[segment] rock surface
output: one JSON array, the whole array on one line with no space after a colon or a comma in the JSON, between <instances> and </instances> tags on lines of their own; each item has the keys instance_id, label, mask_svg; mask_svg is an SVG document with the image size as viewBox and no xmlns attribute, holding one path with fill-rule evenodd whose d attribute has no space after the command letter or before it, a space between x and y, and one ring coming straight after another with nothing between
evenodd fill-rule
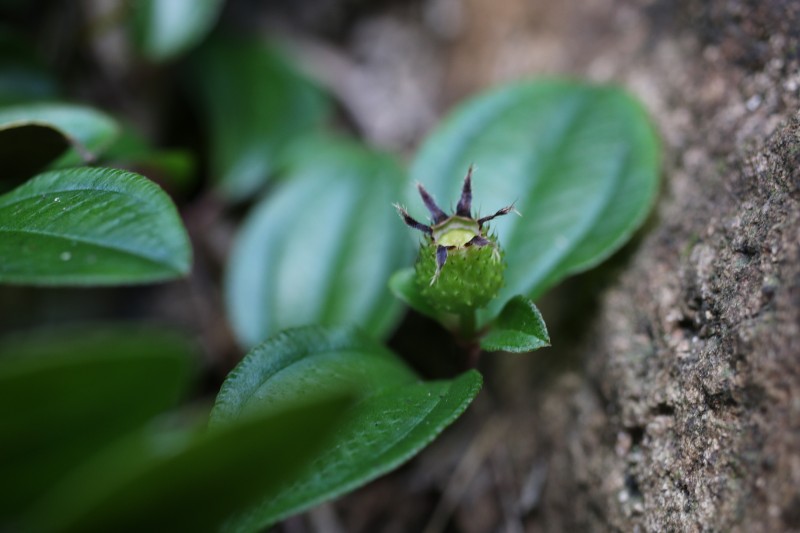
<instances>
[{"instance_id":1,"label":"rock surface","mask_svg":"<svg viewBox=\"0 0 800 533\"><path fill-rule=\"evenodd\" d=\"M563 428L566 440L554 451L539 525L549 531L788 531L800 529L800 114L798 110L800 4L767 0L762 2L683 2L675 24L657 28L666 15L656 7L639 11L637 27L645 26L654 40L616 68L623 79L644 81L653 93L644 92L667 143L666 182L654 224L618 281L602 298L600 312L584 352L587 369L583 386L568 401L573 415Z\"/></svg>"}]
</instances>

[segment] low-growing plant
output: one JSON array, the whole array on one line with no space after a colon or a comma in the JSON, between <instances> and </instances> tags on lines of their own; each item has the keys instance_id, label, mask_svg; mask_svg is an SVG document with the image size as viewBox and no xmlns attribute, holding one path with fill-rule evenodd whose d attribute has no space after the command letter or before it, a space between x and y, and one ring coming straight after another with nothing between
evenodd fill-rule
<instances>
[{"instance_id":1,"label":"low-growing plant","mask_svg":"<svg viewBox=\"0 0 800 533\"><path fill-rule=\"evenodd\" d=\"M181 67L208 137L212 190L230 206L263 195L246 213L226 266L223 285L228 316L237 340L249 352L224 381L208 419L172 424L162 415L175 408L192 375L193 343L174 331L142 325L96 325L11 335L0 343L0 461L5 481L0 500L0 527L37 531L132 530L202 530L255 531L370 481L414 456L465 411L482 386L477 357L494 352L529 353L552 342L534 300L566 277L593 267L623 245L644 220L657 193L659 145L642 107L621 89L563 80L521 81L492 89L461 104L426 138L407 171L395 158L356 141L335 137L327 130L331 106L327 95L297 73L275 48L260 41L205 34L213 27L221 2L201 2L203 9L186 18L184 31L167 36L155 2L142 1L131 21L131 33L145 60L156 62L183 56ZM139 173L110 166L154 168L183 180L194 166L192 154L153 149L142 137L97 109L17 93L0 96L0 158L8 169L5 193L0 196L0 282L9 285L88 287L150 283L188 275L192 246L175 205L161 187ZM407 306L450 329L469 369L450 379L424 381L386 344ZM444 210L437 201L456 200L456 209Z\"/></svg>"}]
</instances>

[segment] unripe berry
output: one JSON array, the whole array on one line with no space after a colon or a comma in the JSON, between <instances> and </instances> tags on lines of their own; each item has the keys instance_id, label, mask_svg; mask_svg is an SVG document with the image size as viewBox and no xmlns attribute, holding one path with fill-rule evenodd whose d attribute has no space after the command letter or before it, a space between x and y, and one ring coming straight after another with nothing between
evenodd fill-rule
<instances>
[{"instance_id":1,"label":"unripe berry","mask_svg":"<svg viewBox=\"0 0 800 533\"><path fill-rule=\"evenodd\" d=\"M395 206L406 224L425 233L427 237L421 246L420 253L415 269L420 293L434 309L441 312L463 314L486 305L494 298L502 287L505 264L496 237L488 234L484 224L494 218L515 211L512 204L487 217L473 218L471 214L471 177L472 167L469 168L455 214L450 216L442 211L422 185L418 185L419 192L432 217L432 225L425 225L415 220L399 205Z\"/></svg>"},{"instance_id":2,"label":"unripe berry","mask_svg":"<svg viewBox=\"0 0 800 533\"><path fill-rule=\"evenodd\" d=\"M494 238L488 238L493 244L481 247L475 246L459 248L448 251L447 262L433 283L430 282L436 275L437 266L436 259L436 245L432 242L423 244L415 267L420 293L436 311L459 314L487 305L497 294L503 285L505 265Z\"/></svg>"}]
</instances>

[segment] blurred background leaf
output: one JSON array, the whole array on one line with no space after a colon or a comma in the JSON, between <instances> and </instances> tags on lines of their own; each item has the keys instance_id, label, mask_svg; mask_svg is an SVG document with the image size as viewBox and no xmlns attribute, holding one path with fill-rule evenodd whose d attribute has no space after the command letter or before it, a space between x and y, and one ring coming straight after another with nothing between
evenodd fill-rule
<instances>
[{"instance_id":1,"label":"blurred background leaf","mask_svg":"<svg viewBox=\"0 0 800 533\"><path fill-rule=\"evenodd\" d=\"M128 125L124 125L118 138L103 154L101 160L103 165L132 171L146 176L169 190L175 190L184 191L194 184L196 176L196 163L191 151L183 149L167 149L155 148L148 140L132 127Z\"/></svg>"},{"instance_id":2,"label":"blurred background leaf","mask_svg":"<svg viewBox=\"0 0 800 533\"><path fill-rule=\"evenodd\" d=\"M412 457L428 444L447 426L460 416L480 390L482 378L474 369L451 380L423 382L397 357L377 342L351 329L307 327L282 332L251 351L229 376L221 388L211 419L214 428L224 428L254 411L279 410L308 396L340 390L351 390L358 395L358 401L345 415L332 440L295 479L261 501L259 505L227 521L224 530L242 532L257 531L285 517L353 489L395 468Z\"/></svg>"},{"instance_id":3,"label":"blurred background leaf","mask_svg":"<svg viewBox=\"0 0 800 533\"><path fill-rule=\"evenodd\" d=\"M329 105L327 97L292 68L272 46L258 40L217 36L206 43L191 60L189 92L198 99L198 107L207 124L209 140L211 174L221 192L230 200L243 200L259 191L274 171L276 160L291 141L317 130L328 117Z\"/></svg>"},{"instance_id":4,"label":"blurred background leaf","mask_svg":"<svg viewBox=\"0 0 800 533\"><path fill-rule=\"evenodd\" d=\"M186 387L192 346L185 338L162 328L95 325L79 328L25 332L0 340L0 469L3 473L3 482L0 486L0 524L7 521L50 487L70 470L124 434L143 425L154 416L174 406Z\"/></svg>"},{"instance_id":5,"label":"blurred background leaf","mask_svg":"<svg viewBox=\"0 0 800 533\"><path fill-rule=\"evenodd\" d=\"M0 282L45 285L93 285L149 282L167 279L187 274L191 265L191 247L179 216L169 197L154 183L139 175L119 170L95 168L78 168L53 171L41 174L0 198Z\"/></svg>"},{"instance_id":6,"label":"blurred background leaf","mask_svg":"<svg viewBox=\"0 0 800 533\"><path fill-rule=\"evenodd\" d=\"M52 100L59 96L59 87L56 79L36 52L32 43L9 27L0 26L0 107L5 106L39 100Z\"/></svg>"},{"instance_id":7,"label":"blurred background leaf","mask_svg":"<svg viewBox=\"0 0 800 533\"><path fill-rule=\"evenodd\" d=\"M500 294L479 317L483 324L492 319L512 296L519 294L535 299L566 276L594 266L626 242L650 210L657 191L660 161L659 142L646 114L638 102L621 89L556 80L519 83L493 90L465 102L426 139L412 166L412 177L426 186L443 205L458 198L462 180L470 164L474 162L473 189L475 201L485 215L514 201L522 216L507 216L490 223L498 234L507 259L506 283ZM423 219L426 215L418 197L408 203L411 213Z\"/></svg>"},{"instance_id":8,"label":"blurred background leaf","mask_svg":"<svg viewBox=\"0 0 800 533\"><path fill-rule=\"evenodd\" d=\"M12 179L28 177L49 165L63 166L93 160L117 138L120 129L113 119L104 113L90 107L63 103L34 103L0 108L0 161L4 168L3 177Z\"/></svg>"},{"instance_id":9,"label":"blurred background leaf","mask_svg":"<svg viewBox=\"0 0 800 533\"><path fill-rule=\"evenodd\" d=\"M327 444L331 433L341 420L350 400L347 395L339 394L284 405L282 409L263 413L253 412L224 427L209 431L176 430L158 433L145 431L122 442L56 485L30 512L23 527L36 531L84 532L89 531L175 531L216 532L225 518L292 479L314 454Z\"/></svg>"},{"instance_id":10,"label":"blurred background leaf","mask_svg":"<svg viewBox=\"0 0 800 533\"><path fill-rule=\"evenodd\" d=\"M399 196L406 181L404 172L391 157L351 142L324 138L298 144L282 158L283 178L268 197L256 205L243 224L230 257L225 286L228 314L242 345L251 346L283 328L313 324L357 324L377 337L386 335L396 322L402 309L386 286L391 273L411 259L411 242L391 205Z\"/></svg>"},{"instance_id":11,"label":"blurred background leaf","mask_svg":"<svg viewBox=\"0 0 800 533\"><path fill-rule=\"evenodd\" d=\"M213 27L224 4L224 0L136 0L131 4L132 13L131 22L134 40L140 52L148 59L159 62L172 59L199 43Z\"/></svg>"}]
</instances>

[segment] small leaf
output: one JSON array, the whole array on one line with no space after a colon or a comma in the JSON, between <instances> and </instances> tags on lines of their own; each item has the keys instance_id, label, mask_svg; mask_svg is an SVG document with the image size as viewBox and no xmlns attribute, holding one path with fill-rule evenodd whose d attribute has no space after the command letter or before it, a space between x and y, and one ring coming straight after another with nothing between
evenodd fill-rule
<instances>
[{"instance_id":1,"label":"small leaf","mask_svg":"<svg viewBox=\"0 0 800 533\"><path fill-rule=\"evenodd\" d=\"M657 191L660 160L659 142L644 110L632 97L617 88L592 86L571 82L550 80L520 83L494 90L462 104L426 141L414 163L411 177L425 184L441 203L456 200L466 168L474 162L473 196L487 213L515 201L521 217L511 216L491 222L507 255L506 287L479 317L482 324L489 322L513 295L522 294L534 299L568 275L591 268L619 248L643 222L653 203ZM408 203L415 216L423 216L419 201Z\"/></svg>"},{"instance_id":2,"label":"small leaf","mask_svg":"<svg viewBox=\"0 0 800 533\"><path fill-rule=\"evenodd\" d=\"M228 377L223 385L212 413L212 422L216 428L232 423L252 410L277 409L294 403L312 391L356 390L360 399L345 416L332 441L292 482L265 496L259 505L227 522L225 531L249 532L259 530L283 518L355 488L395 468L416 454L462 413L479 391L482 380L478 372L470 371L453 380L422 382L394 355L376 342L351 330L336 328L306 327L280 333L252 351Z\"/></svg>"},{"instance_id":3,"label":"small leaf","mask_svg":"<svg viewBox=\"0 0 800 533\"><path fill-rule=\"evenodd\" d=\"M235 331L242 345L252 346L281 329L308 324L355 324L378 336L386 334L396 322L402 309L386 286L392 272L411 258L411 247L404 228L391 207L405 181L405 176L393 159L355 144L328 140L305 148L303 159L286 158L287 173L284 180L248 217L234 245L225 284L227 307Z\"/></svg>"},{"instance_id":4,"label":"small leaf","mask_svg":"<svg viewBox=\"0 0 800 533\"><path fill-rule=\"evenodd\" d=\"M113 142L119 132L117 124L107 115L88 107L70 104L48 103L36 103L8 107L0 109L0 160L4 167L3 177L8 178L27 177L47 166L64 154L57 164L62 165L91 161ZM73 147L73 151L64 153L69 147Z\"/></svg>"},{"instance_id":5,"label":"small leaf","mask_svg":"<svg viewBox=\"0 0 800 533\"><path fill-rule=\"evenodd\" d=\"M214 25L224 4L224 0L135 0L133 7L132 23L135 42L143 55L154 61L163 61L174 58L197 44L204 38Z\"/></svg>"},{"instance_id":6,"label":"small leaf","mask_svg":"<svg viewBox=\"0 0 800 533\"><path fill-rule=\"evenodd\" d=\"M0 341L0 442L0 467L4 481L0 489L0 522L30 503L75 466L127 432L139 427L156 415L173 406L185 388L189 372L189 343L181 337L160 328L102 327L32 333Z\"/></svg>"},{"instance_id":7,"label":"small leaf","mask_svg":"<svg viewBox=\"0 0 800 533\"><path fill-rule=\"evenodd\" d=\"M174 206L168 196L155 184L141 176L124 171L96 168L78 168L47 172L37 176L18 188L0 197L0 282L46 285L99 285L158 281L186 274L190 269L191 251L188 238Z\"/></svg>"},{"instance_id":8,"label":"small leaf","mask_svg":"<svg viewBox=\"0 0 800 533\"><path fill-rule=\"evenodd\" d=\"M216 177L220 190L231 200L243 200L254 194L267 182L283 149L299 137L315 130L328 116L328 101L320 91L297 73L269 46L258 41L217 38L202 47L192 62L191 91L198 96L200 110L206 117L210 134L212 176Z\"/></svg>"},{"instance_id":9,"label":"small leaf","mask_svg":"<svg viewBox=\"0 0 800 533\"><path fill-rule=\"evenodd\" d=\"M217 532L224 518L251 504L264 494L273 492L278 485L292 479L301 467L324 445L350 403L348 398L340 395L285 406L283 410L264 413L255 413L217 430L194 433L179 431L156 435L146 432L131 438L105 453L61 482L33 508L21 530L78 532L91 531L170 531Z\"/></svg>"},{"instance_id":10,"label":"small leaf","mask_svg":"<svg viewBox=\"0 0 800 533\"><path fill-rule=\"evenodd\" d=\"M392 275L389 281L389 287L393 294L419 313L438 320L440 317L439 313L429 305L420 292L416 279L416 273L414 267L399 270Z\"/></svg>"},{"instance_id":11,"label":"small leaf","mask_svg":"<svg viewBox=\"0 0 800 533\"><path fill-rule=\"evenodd\" d=\"M481 340L481 348L488 351L503 351L519 353L530 352L550 345L550 340L545 323L538 309L532 301L523 296L517 296L508 301L488 332Z\"/></svg>"}]
</instances>

